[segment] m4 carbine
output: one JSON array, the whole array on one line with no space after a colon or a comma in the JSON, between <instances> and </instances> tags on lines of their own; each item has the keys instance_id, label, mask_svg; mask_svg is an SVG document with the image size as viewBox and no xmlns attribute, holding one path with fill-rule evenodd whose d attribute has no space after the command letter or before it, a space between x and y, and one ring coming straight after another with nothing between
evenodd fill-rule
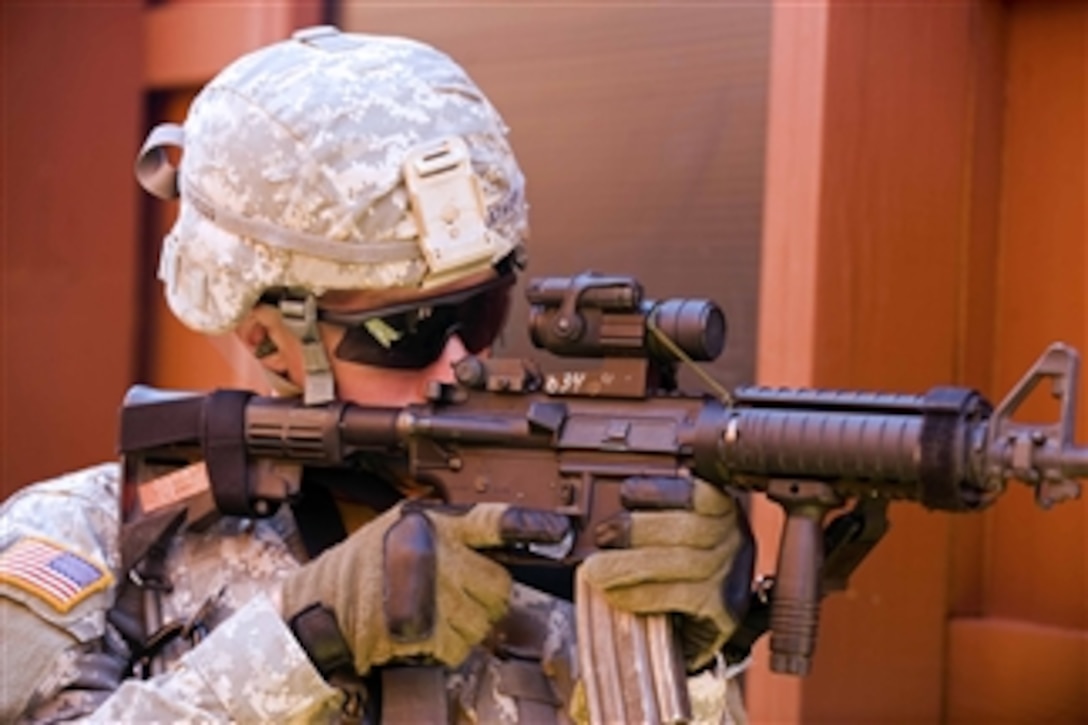
<instances>
[{"instance_id":1,"label":"m4 carbine","mask_svg":"<svg viewBox=\"0 0 1088 725\"><path fill-rule=\"evenodd\" d=\"M301 466L352 467L368 459L391 460L452 504L503 502L564 513L572 519L574 535L561 546L522 552L527 558L547 556L559 564L574 565L596 549L595 526L630 504L668 507L669 481L696 477L733 491L762 491L784 508L786 519L769 612L773 670L805 675L813 652L821 595L845 585L847 577L887 529L884 507L889 499L911 500L936 511L977 511L994 502L1010 478L1035 486L1037 502L1044 507L1080 495L1076 478L1088 473L1088 448L1073 443L1078 360L1075 349L1054 343L995 409L973 389L939 386L922 395L753 387L706 397L676 393L678 363L714 360L724 348L726 320L713 301L692 299L646 300L634 278L588 274L532 280L527 289L531 341L561 358L597 359L596 366L545 372L528 361L468 357L455 365L456 384L433 384L426 403L394 408L337 403L309 408L294 400L260 397L241 391L219 391L206 395L166 393L134 387L124 406L121 439L130 477L136 467L172 460L206 460L216 507L224 513L260 517L297 493ZM1044 378L1060 402L1059 420L1049 424L1022 424L1011 420L1019 405ZM852 500L856 505L824 527L825 514ZM640 493L659 500L624 501Z\"/></svg>"}]
</instances>

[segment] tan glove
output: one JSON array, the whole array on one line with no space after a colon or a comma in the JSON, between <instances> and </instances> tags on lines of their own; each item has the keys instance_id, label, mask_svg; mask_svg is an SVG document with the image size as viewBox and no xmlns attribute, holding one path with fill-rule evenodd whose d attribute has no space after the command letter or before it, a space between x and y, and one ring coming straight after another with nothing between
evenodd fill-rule
<instances>
[{"instance_id":1,"label":"tan glove","mask_svg":"<svg viewBox=\"0 0 1088 725\"><path fill-rule=\"evenodd\" d=\"M471 648L484 639L491 627L506 611L511 585L510 575L503 567L472 549L528 541L555 542L561 540L569 528L569 521L560 515L515 508L504 504L480 504L460 513L408 503L396 506L290 576L282 586L282 612L287 619L318 602L332 609L359 673L394 659L421 657L454 666L466 658Z\"/></svg>"},{"instance_id":2,"label":"tan glove","mask_svg":"<svg viewBox=\"0 0 1088 725\"><path fill-rule=\"evenodd\" d=\"M688 670L696 670L711 660L729 638L747 608L755 550L746 515L733 498L702 481L667 479L666 483L686 486L679 498L674 490L667 495L687 510L628 511L601 526L596 533L598 545L604 547L587 558L578 574L596 587L613 607L640 614L682 613L680 634ZM643 479L639 483L643 488L655 482Z\"/></svg>"}]
</instances>

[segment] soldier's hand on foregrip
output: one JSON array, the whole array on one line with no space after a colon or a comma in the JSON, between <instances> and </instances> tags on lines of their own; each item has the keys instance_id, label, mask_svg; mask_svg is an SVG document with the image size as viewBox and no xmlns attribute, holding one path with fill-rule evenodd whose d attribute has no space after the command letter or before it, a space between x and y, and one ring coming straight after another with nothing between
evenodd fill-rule
<instances>
[{"instance_id":1,"label":"soldier's hand on foregrip","mask_svg":"<svg viewBox=\"0 0 1088 725\"><path fill-rule=\"evenodd\" d=\"M507 570L474 549L533 541L554 543L564 537L570 524L564 516L516 508L505 504L479 504L467 509L437 508L409 501L393 508L287 578L282 589L283 613L287 620L317 603L331 610L350 651L356 672L363 674L374 666L401 659L426 659L453 666L459 664L505 612L512 583Z\"/></svg>"},{"instance_id":2,"label":"soldier's hand on foregrip","mask_svg":"<svg viewBox=\"0 0 1088 725\"><path fill-rule=\"evenodd\" d=\"M754 543L745 513L732 497L703 482L684 479L654 478L625 481L622 497L628 510L598 525L595 536L602 550L590 555L582 565L582 576L602 593L612 606L639 614L681 613L680 633L685 661L690 671L710 662L732 633L747 606L754 563Z\"/></svg>"}]
</instances>

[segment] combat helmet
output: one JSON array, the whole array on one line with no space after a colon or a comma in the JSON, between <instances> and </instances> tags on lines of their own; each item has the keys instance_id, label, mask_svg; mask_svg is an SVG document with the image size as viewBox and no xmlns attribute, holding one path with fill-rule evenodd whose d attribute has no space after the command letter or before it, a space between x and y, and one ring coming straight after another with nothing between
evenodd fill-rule
<instances>
[{"instance_id":1,"label":"combat helmet","mask_svg":"<svg viewBox=\"0 0 1088 725\"><path fill-rule=\"evenodd\" d=\"M242 56L207 84L193 101L183 125L164 124L152 130L136 161L140 185L159 198L181 197L178 218L163 242L158 272L171 310L185 325L200 332L219 333L235 327L258 301L275 302L304 347L307 404L332 399L331 373L316 331L317 318L366 331L366 342L356 334L347 358L365 362L373 341L384 347L393 366L413 367L429 352L411 349L410 340L420 340L397 325L437 324L430 305L425 318L412 315L418 304L385 311L381 317L322 314L317 299L333 290L419 290L421 300L431 291L495 268L498 282L512 281L515 266L523 264L528 228L523 176L506 138L507 130L498 112L458 64L431 46L406 38L344 33L329 25L298 31L290 39ZM446 308L464 301L474 289L429 302ZM485 347L498 331L497 326L466 346ZM176 168L165 152L171 146L182 148Z\"/></svg>"}]
</instances>

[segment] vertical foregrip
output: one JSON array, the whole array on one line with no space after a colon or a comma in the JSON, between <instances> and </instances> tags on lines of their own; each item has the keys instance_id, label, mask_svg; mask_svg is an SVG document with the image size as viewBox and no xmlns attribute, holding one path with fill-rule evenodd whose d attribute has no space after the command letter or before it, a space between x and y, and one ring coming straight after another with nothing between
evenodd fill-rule
<instances>
[{"instance_id":1,"label":"vertical foregrip","mask_svg":"<svg viewBox=\"0 0 1088 725\"><path fill-rule=\"evenodd\" d=\"M811 517L795 511L788 517L781 544L781 555L776 578L771 617L771 667L773 671L785 674L804 675L808 673L815 647L819 616L819 569L822 557L818 553L823 530L820 522Z\"/></svg>"},{"instance_id":2,"label":"vertical foregrip","mask_svg":"<svg viewBox=\"0 0 1088 725\"><path fill-rule=\"evenodd\" d=\"M771 615L771 669L776 672L803 676L808 673L815 648L818 627L820 599L820 572L823 560L823 519L829 509L842 501L826 483L774 481L768 489L768 496L784 507L787 516L780 546Z\"/></svg>"}]
</instances>

